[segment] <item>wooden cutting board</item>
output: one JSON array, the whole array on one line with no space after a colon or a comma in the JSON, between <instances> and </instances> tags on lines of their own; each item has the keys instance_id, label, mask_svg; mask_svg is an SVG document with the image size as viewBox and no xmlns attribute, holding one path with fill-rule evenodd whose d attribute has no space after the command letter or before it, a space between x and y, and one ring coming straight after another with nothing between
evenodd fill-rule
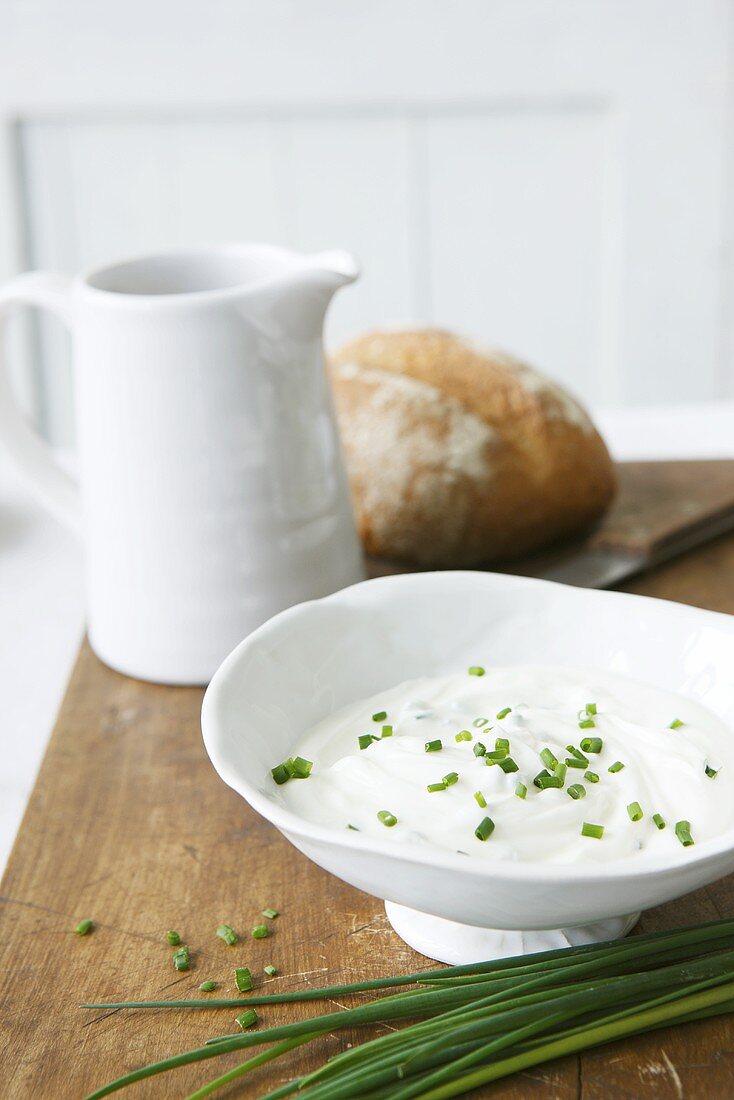
<instances>
[{"instance_id":1,"label":"wooden cutting board","mask_svg":"<svg viewBox=\"0 0 734 1100\"><path fill-rule=\"evenodd\" d=\"M74 1100L124 1071L186 1049L232 1028L232 1011L89 1012L76 1007L83 1000L193 996L201 980L213 977L234 994L231 978L234 965L249 965L256 975L271 961L282 973L271 988L281 990L414 970L431 964L405 946L389 928L381 903L338 881L307 861L218 779L205 756L198 725L202 690L153 686L122 677L100 664L84 643L3 882L0 915L0 1024L5 1041L0 1096L28 1100ZM734 1096L734 1022L733 1018L673 1028L535 1069L473 1095L511 1100L622 1100L626 1098L726 1098ZM734 613L734 535L728 535L625 585L625 589ZM734 876L644 915L638 928L647 931L734 915ZM312 1055L298 1054L217 1095L257 1097L358 1038L344 1033L318 1043ZM239 1060L231 1055L135 1085L124 1097L179 1098ZM177 928L192 949L193 970L176 974L163 932ZM253 941L248 932L268 905L281 911L269 939ZM306 1018L315 1008L297 1005L261 1011L263 1023ZM237 947L227 948L213 933L224 920L243 935ZM95 933L79 939L72 929L85 916L95 920ZM23 730L5 730L6 738L23 737Z\"/></svg>"}]
</instances>

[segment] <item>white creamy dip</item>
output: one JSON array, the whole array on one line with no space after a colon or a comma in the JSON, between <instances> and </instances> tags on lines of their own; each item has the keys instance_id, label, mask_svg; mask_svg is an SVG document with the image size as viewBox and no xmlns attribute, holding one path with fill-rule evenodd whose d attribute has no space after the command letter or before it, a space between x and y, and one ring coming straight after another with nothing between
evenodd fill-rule
<instances>
[{"instance_id":1,"label":"white creamy dip","mask_svg":"<svg viewBox=\"0 0 734 1100\"><path fill-rule=\"evenodd\" d=\"M675 823L690 822L690 835L697 844L734 825L734 740L725 724L700 704L614 673L559 667L487 667L485 675L471 675L465 670L451 675L409 681L332 714L306 733L293 753L314 763L308 779L291 779L277 788L286 806L308 820L339 830L350 827L383 840L428 845L485 859L556 862L603 861L627 856L686 856ZM556 774L539 755L547 748L561 764L572 758L569 744L588 759L588 767L567 769L560 788L538 789L533 780L544 770ZM518 765L513 772L474 753L478 742L494 753L497 738L509 741L508 757ZM580 742L588 736L602 739L601 752L583 751ZM581 834L585 823L604 827L601 839ZM474 832L487 817L494 827L485 841ZM456 772L459 779L436 791L426 790ZM383 810L398 820L388 827L377 816ZM370 734L379 738L360 749L359 737ZM579 783L584 795L574 800L568 789ZM425 751L426 742L441 741L441 750ZM659 829L652 817L660 814L666 826ZM598 783L587 779L586 770L599 775ZM466 730L472 739L455 739ZM610 772L617 761L625 767Z\"/></svg>"}]
</instances>

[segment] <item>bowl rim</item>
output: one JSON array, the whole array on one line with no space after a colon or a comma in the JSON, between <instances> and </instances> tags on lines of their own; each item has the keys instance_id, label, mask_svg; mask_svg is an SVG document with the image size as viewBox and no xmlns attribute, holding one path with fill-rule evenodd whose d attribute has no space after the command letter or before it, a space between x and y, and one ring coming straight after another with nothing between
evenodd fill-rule
<instances>
[{"instance_id":1,"label":"bowl rim","mask_svg":"<svg viewBox=\"0 0 734 1100\"><path fill-rule=\"evenodd\" d=\"M734 635L734 616L661 598L607 590L579 588L533 577L473 570L446 570L395 574L363 580L324 597L299 603L279 612L243 639L220 665L206 690L202 704L201 721L205 750L219 776L257 812L290 839L291 834L314 843L426 866L437 871L458 871L479 878L552 885L605 883L614 878L638 879L646 876L694 869L734 850L734 825L725 832L681 851L681 855L636 860L630 856L598 863L551 863L531 860L513 861L478 859L427 845L423 847L396 840L384 841L345 829L343 834L309 820L270 799L217 752L218 710L223 686L236 671L244 655L265 640L272 640L288 621L309 615L313 608L363 599L368 589L440 584L468 578L482 585L505 585L509 588L550 588L567 590L570 599L654 605L656 614L668 614L706 621Z\"/></svg>"}]
</instances>

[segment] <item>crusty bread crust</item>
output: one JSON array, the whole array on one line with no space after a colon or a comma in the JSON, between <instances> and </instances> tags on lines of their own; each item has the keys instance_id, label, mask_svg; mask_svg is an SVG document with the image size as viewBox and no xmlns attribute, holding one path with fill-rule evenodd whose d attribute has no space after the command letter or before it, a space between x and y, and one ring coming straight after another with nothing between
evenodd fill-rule
<instances>
[{"instance_id":1,"label":"crusty bread crust","mask_svg":"<svg viewBox=\"0 0 734 1100\"><path fill-rule=\"evenodd\" d=\"M335 401L360 535L369 554L429 566L470 566L522 555L588 528L605 511L615 492L614 468L604 443L582 407L559 387L520 362L502 354L481 350L451 333L435 330L373 332L348 343L335 352L330 365Z\"/></svg>"}]
</instances>

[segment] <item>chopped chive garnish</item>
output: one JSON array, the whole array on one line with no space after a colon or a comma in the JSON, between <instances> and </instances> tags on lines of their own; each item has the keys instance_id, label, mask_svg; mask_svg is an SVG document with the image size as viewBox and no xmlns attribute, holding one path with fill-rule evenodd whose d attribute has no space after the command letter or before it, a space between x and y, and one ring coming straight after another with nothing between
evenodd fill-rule
<instances>
[{"instance_id":1,"label":"chopped chive garnish","mask_svg":"<svg viewBox=\"0 0 734 1100\"><path fill-rule=\"evenodd\" d=\"M602 739L598 737L587 737L580 740L581 748L584 752L597 754L601 752L603 745Z\"/></svg>"},{"instance_id":2,"label":"chopped chive garnish","mask_svg":"<svg viewBox=\"0 0 734 1100\"><path fill-rule=\"evenodd\" d=\"M567 789L567 794L575 800L583 799L586 795L586 788L581 784L571 784Z\"/></svg>"},{"instance_id":3,"label":"chopped chive garnish","mask_svg":"<svg viewBox=\"0 0 734 1100\"><path fill-rule=\"evenodd\" d=\"M495 825L491 818L485 817L480 823L475 830L475 836L482 841L486 841L492 833L494 831Z\"/></svg>"},{"instance_id":4,"label":"chopped chive garnish","mask_svg":"<svg viewBox=\"0 0 734 1100\"><path fill-rule=\"evenodd\" d=\"M304 779L310 776L313 766L313 762L298 756L285 762L291 778Z\"/></svg>"},{"instance_id":5,"label":"chopped chive garnish","mask_svg":"<svg viewBox=\"0 0 734 1100\"><path fill-rule=\"evenodd\" d=\"M676 836L684 847L690 846L694 844L694 841L690 831L690 821L682 820L676 823L675 828L675 832Z\"/></svg>"},{"instance_id":6,"label":"chopped chive garnish","mask_svg":"<svg viewBox=\"0 0 734 1100\"><path fill-rule=\"evenodd\" d=\"M436 739L425 743L424 747L426 752L433 752L442 750L443 746L441 739Z\"/></svg>"},{"instance_id":7,"label":"chopped chive garnish","mask_svg":"<svg viewBox=\"0 0 734 1100\"><path fill-rule=\"evenodd\" d=\"M705 773L707 777L712 778L716 778L719 769L715 769L711 768L707 763L705 766Z\"/></svg>"},{"instance_id":8,"label":"chopped chive garnish","mask_svg":"<svg viewBox=\"0 0 734 1100\"><path fill-rule=\"evenodd\" d=\"M604 832L604 826L590 823L584 822L582 826L581 835L587 837L602 839Z\"/></svg>"},{"instance_id":9,"label":"chopped chive garnish","mask_svg":"<svg viewBox=\"0 0 734 1100\"><path fill-rule=\"evenodd\" d=\"M571 757L566 757L565 762L567 767L581 770L586 768L590 762L587 758Z\"/></svg>"},{"instance_id":10,"label":"chopped chive garnish","mask_svg":"<svg viewBox=\"0 0 734 1100\"><path fill-rule=\"evenodd\" d=\"M287 782L291 777L285 764L283 763L271 769L271 774L276 784L281 785Z\"/></svg>"},{"instance_id":11,"label":"chopped chive garnish","mask_svg":"<svg viewBox=\"0 0 734 1100\"><path fill-rule=\"evenodd\" d=\"M236 988L241 992L246 992L252 990L253 986L253 982L251 972L248 967L239 967L234 970Z\"/></svg>"},{"instance_id":12,"label":"chopped chive garnish","mask_svg":"<svg viewBox=\"0 0 734 1100\"><path fill-rule=\"evenodd\" d=\"M473 736L469 730L463 730L458 732L455 736L455 741L458 743L473 740Z\"/></svg>"},{"instance_id":13,"label":"chopped chive garnish","mask_svg":"<svg viewBox=\"0 0 734 1100\"><path fill-rule=\"evenodd\" d=\"M346 827L348 829L352 831L360 831L357 827L350 823L348 823Z\"/></svg>"},{"instance_id":14,"label":"chopped chive garnish","mask_svg":"<svg viewBox=\"0 0 734 1100\"><path fill-rule=\"evenodd\" d=\"M665 829L666 825L664 818L658 813L655 813L652 819L657 828L660 830Z\"/></svg>"},{"instance_id":15,"label":"chopped chive garnish","mask_svg":"<svg viewBox=\"0 0 734 1100\"><path fill-rule=\"evenodd\" d=\"M497 719L500 720L504 719L511 711L513 709L510 707L505 707L498 712L496 716Z\"/></svg>"},{"instance_id":16,"label":"chopped chive garnish","mask_svg":"<svg viewBox=\"0 0 734 1100\"><path fill-rule=\"evenodd\" d=\"M487 802L482 792L477 790L474 794L474 798L478 805L482 808L487 808Z\"/></svg>"},{"instance_id":17,"label":"chopped chive garnish","mask_svg":"<svg viewBox=\"0 0 734 1100\"><path fill-rule=\"evenodd\" d=\"M587 703L585 707L585 711L588 716L595 716L597 713L597 703Z\"/></svg>"},{"instance_id":18,"label":"chopped chive garnish","mask_svg":"<svg viewBox=\"0 0 734 1100\"><path fill-rule=\"evenodd\" d=\"M473 752L475 756L480 757L486 755L486 746L481 742L476 742L473 747Z\"/></svg>"},{"instance_id":19,"label":"chopped chive garnish","mask_svg":"<svg viewBox=\"0 0 734 1100\"><path fill-rule=\"evenodd\" d=\"M611 765L607 769L609 773L616 773L622 770L625 766L621 761L617 760Z\"/></svg>"},{"instance_id":20,"label":"chopped chive garnish","mask_svg":"<svg viewBox=\"0 0 734 1100\"><path fill-rule=\"evenodd\" d=\"M547 747L542 749L539 755L541 759L548 769L554 770L557 765L558 761L552 750Z\"/></svg>"},{"instance_id":21,"label":"chopped chive garnish","mask_svg":"<svg viewBox=\"0 0 734 1100\"><path fill-rule=\"evenodd\" d=\"M562 784L565 782L567 770L567 766L564 763L558 762L553 770L554 775L561 780Z\"/></svg>"},{"instance_id":22,"label":"chopped chive garnish","mask_svg":"<svg viewBox=\"0 0 734 1100\"><path fill-rule=\"evenodd\" d=\"M579 720L578 725L581 729L595 728L596 724L593 718L588 717L583 719ZM583 750L583 740L581 744Z\"/></svg>"},{"instance_id":23,"label":"chopped chive garnish","mask_svg":"<svg viewBox=\"0 0 734 1100\"><path fill-rule=\"evenodd\" d=\"M250 1027L256 1023L258 1018L256 1011L253 1009L249 1009L235 1017L235 1022L244 1030Z\"/></svg>"},{"instance_id":24,"label":"chopped chive garnish","mask_svg":"<svg viewBox=\"0 0 734 1100\"><path fill-rule=\"evenodd\" d=\"M442 777L444 785L448 787L456 784L459 780L459 776L457 772L451 772Z\"/></svg>"},{"instance_id":25,"label":"chopped chive garnish","mask_svg":"<svg viewBox=\"0 0 734 1100\"><path fill-rule=\"evenodd\" d=\"M527 793L527 786L521 781L517 781L515 788L515 795L519 798L525 800Z\"/></svg>"},{"instance_id":26,"label":"chopped chive garnish","mask_svg":"<svg viewBox=\"0 0 734 1100\"><path fill-rule=\"evenodd\" d=\"M372 743L377 741L379 739L377 737L371 734L366 734L358 736L358 742L360 750L364 750L368 748Z\"/></svg>"},{"instance_id":27,"label":"chopped chive garnish","mask_svg":"<svg viewBox=\"0 0 734 1100\"><path fill-rule=\"evenodd\" d=\"M506 775L512 773L519 771L519 767L512 757L508 757L496 763Z\"/></svg>"},{"instance_id":28,"label":"chopped chive garnish","mask_svg":"<svg viewBox=\"0 0 734 1100\"><path fill-rule=\"evenodd\" d=\"M485 669L481 666L471 666L468 670L468 674L475 676L480 677L485 675Z\"/></svg>"},{"instance_id":29,"label":"chopped chive garnish","mask_svg":"<svg viewBox=\"0 0 734 1100\"><path fill-rule=\"evenodd\" d=\"M534 781L535 785L541 790L554 788L559 789L563 787L563 781L558 777L554 775L542 776L544 775L538 775Z\"/></svg>"},{"instance_id":30,"label":"chopped chive garnish","mask_svg":"<svg viewBox=\"0 0 734 1100\"><path fill-rule=\"evenodd\" d=\"M279 911L272 908L267 908L262 911L262 915L268 919L276 919L279 915Z\"/></svg>"},{"instance_id":31,"label":"chopped chive garnish","mask_svg":"<svg viewBox=\"0 0 734 1100\"><path fill-rule=\"evenodd\" d=\"M493 750L485 753L485 761L488 765L497 763L503 760L507 757L507 752L504 750Z\"/></svg>"},{"instance_id":32,"label":"chopped chive garnish","mask_svg":"<svg viewBox=\"0 0 734 1100\"><path fill-rule=\"evenodd\" d=\"M377 813L377 817L380 822L387 827L392 827L397 824L397 817L389 811L386 810L382 810Z\"/></svg>"},{"instance_id":33,"label":"chopped chive garnish","mask_svg":"<svg viewBox=\"0 0 734 1100\"><path fill-rule=\"evenodd\" d=\"M172 946L177 946L181 944L181 938L178 932L174 930L170 930L165 933L166 941Z\"/></svg>"},{"instance_id":34,"label":"chopped chive garnish","mask_svg":"<svg viewBox=\"0 0 734 1100\"><path fill-rule=\"evenodd\" d=\"M533 781L535 786L539 786L539 779L544 778L550 777L550 773L547 769L543 769L535 776Z\"/></svg>"},{"instance_id":35,"label":"chopped chive garnish","mask_svg":"<svg viewBox=\"0 0 734 1100\"><path fill-rule=\"evenodd\" d=\"M393 736L393 725L387 724L382 726L381 734L382 738L387 738Z\"/></svg>"},{"instance_id":36,"label":"chopped chive garnish","mask_svg":"<svg viewBox=\"0 0 734 1100\"><path fill-rule=\"evenodd\" d=\"M276 967L271 964L267 964L269 965L265 965L263 969L265 974L266 974L270 977L276 976L278 972Z\"/></svg>"},{"instance_id":37,"label":"chopped chive garnish","mask_svg":"<svg viewBox=\"0 0 734 1100\"><path fill-rule=\"evenodd\" d=\"M375 713L372 716L372 720L375 722L383 722L387 717L387 712L383 710Z\"/></svg>"},{"instance_id":38,"label":"chopped chive garnish","mask_svg":"<svg viewBox=\"0 0 734 1100\"><path fill-rule=\"evenodd\" d=\"M442 781L428 784L426 790L430 793L446 790L446 784Z\"/></svg>"},{"instance_id":39,"label":"chopped chive garnish","mask_svg":"<svg viewBox=\"0 0 734 1100\"><path fill-rule=\"evenodd\" d=\"M212 992L218 988L218 982L211 980L206 980L199 985L199 990L202 992Z\"/></svg>"},{"instance_id":40,"label":"chopped chive garnish","mask_svg":"<svg viewBox=\"0 0 734 1100\"><path fill-rule=\"evenodd\" d=\"M251 936L256 939L267 938L270 934L269 928L263 924L254 926L251 931Z\"/></svg>"},{"instance_id":41,"label":"chopped chive garnish","mask_svg":"<svg viewBox=\"0 0 734 1100\"><path fill-rule=\"evenodd\" d=\"M510 750L510 743L508 739L501 737L497 737L495 743L495 751L504 751L507 755Z\"/></svg>"},{"instance_id":42,"label":"chopped chive garnish","mask_svg":"<svg viewBox=\"0 0 734 1100\"><path fill-rule=\"evenodd\" d=\"M75 933L80 936L88 935L93 929L93 923L91 919L84 919L75 927ZM179 938L176 942L180 942Z\"/></svg>"},{"instance_id":43,"label":"chopped chive garnish","mask_svg":"<svg viewBox=\"0 0 734 1100\"><path fill-rule=\"evenodd\" d=\"M678 718L676 718L670 723L669 728L674 730L682 727L685 723Z\"/></svg>"},{"instance_id":44,"label":"chopped chive garnish","mask_svg":"<svg viewBox=\"0 0 734 1100\"><path fill-rule=\"evenodd\" d=\"M488 725L489 719L485 717L479 717L474 719L472 723L475 728L481 728Z\"/></svg>"},{"instance_id":45,"label":"chopped chive garnish","mask_svg":"<svg viewBox=\"0 0 734 1100\"><path fill-rule=\"evenodd\" d=\"M627 811L631 821L634 822L641 820L643 816L643 812L639 802L634 801L627 805Z\"/></svg>"},{"instance_id":46,"label":"chopped chive garnish","mask_svg":"<svg viewBox=\"0 0 734 1100\"><path fill-rule=\"evenodd\" d=\"M238 936L230 926L226 924L221 924L216 931L216 935L224 941L227 945L232 946L238 942Z\"/></svg>"},{"instance_id":47,"label":"chopped chive garnish","mask_svg":"<svg viewBox=\"0 0 734 1100\"><path fill-rule=\"evenodd\" d=\"M185 945L181 945L174 953L172 957L175 968L178 971L187 971L190 967L190 956L188 947Z\"/></svg>"},{"instance_id":48,"label":"chopped chive garnish","mask_svg":"<svg viewBox=\"0 0 734 1100\"><path fill-rule=\"evenodd\" d=\"M566 750L573 756L579 759L583 760L585 759L584 754L579 751L574 745L570 744L566 746Z\"/></svg>"},{"instance_id":49,"label":"chopped chive garnish","mask_svg":"<svg viewBox=\"0 0 734 1100\"><path fill-rule=\"evenodd\" d=\"M589 782L593 784L598 783L600 778L598 774L591 770L587 770L584 774L584 778Z\"/></svg>"}]
</instances>

